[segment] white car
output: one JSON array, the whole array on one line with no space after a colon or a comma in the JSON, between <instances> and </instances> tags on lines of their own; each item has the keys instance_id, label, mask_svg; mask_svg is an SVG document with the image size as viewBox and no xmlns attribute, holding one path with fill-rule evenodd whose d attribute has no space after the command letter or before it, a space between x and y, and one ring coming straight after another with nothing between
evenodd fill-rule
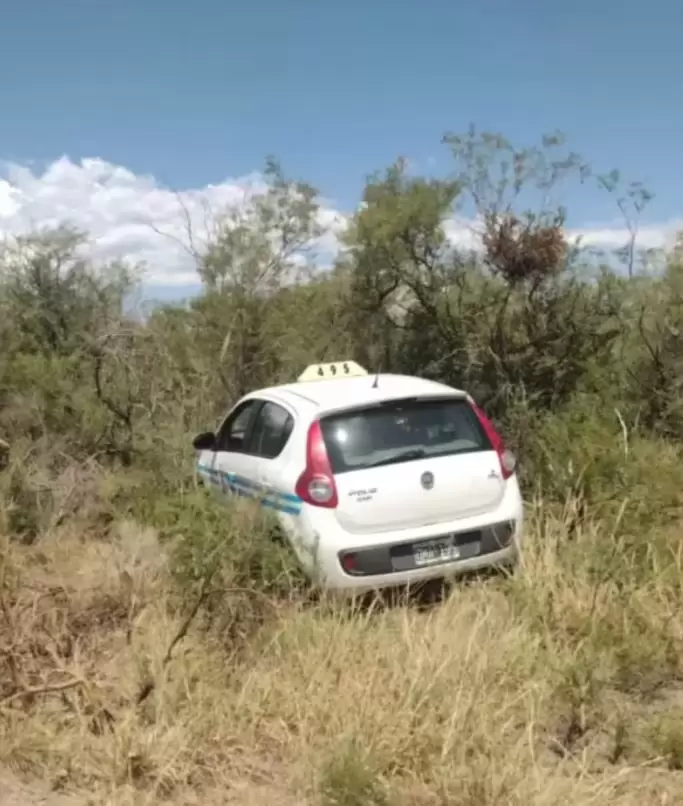
<instances>
[{"instance_id":1,"label":"white car","mask_svg":"<svg viewBox=\"0 0 683 806\"><path fill-rule=\"evenodd\" d=\"M194 439L199 478L222 494L253 496L275 511L307 574L326 588L352 592L406 584L492 566L515 564L522 539L523 507L513 458L490 422L467 393L430 380L391 374L370 375L353 361L309 366L296 382L249 393L231 410L216 433L202 433Z\"/></svg>"}]
</instances>

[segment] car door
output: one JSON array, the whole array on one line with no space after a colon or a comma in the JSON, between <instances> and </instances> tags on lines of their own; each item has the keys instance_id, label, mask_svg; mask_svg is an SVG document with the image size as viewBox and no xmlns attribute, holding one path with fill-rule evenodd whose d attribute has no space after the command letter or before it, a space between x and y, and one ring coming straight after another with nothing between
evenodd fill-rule
<instances>
[{"instance_id":1,"label":"car door","mask_svg":"<svg viewBox=\"0 0 683 806\"><path fill-rule=\"evenodd\" d=\"M282 405L273 401L265 401L256 416L250 443L250 451L256 458L255 468L263 496L262 504L284 515L298 515L300 508L300 502L293 489L288 490L282 472L286 463L288 443L294 428L295 421L293 413Z\"/></svg>"},{"instance_id":2,"label":"car door","mask_svg":"<svg viewBox=\"0 0 683 806\"><path fill-rule=\"evenodd\" d=\"M259 484L256 466L256 457L250 452L250 443L257 414L263 405L263 400L251 398L238 404L225 420L217 435L213 466L213 476L219 480L218 487L222 493L253 497L258 491Z\"/></svg>"}]
</instances>

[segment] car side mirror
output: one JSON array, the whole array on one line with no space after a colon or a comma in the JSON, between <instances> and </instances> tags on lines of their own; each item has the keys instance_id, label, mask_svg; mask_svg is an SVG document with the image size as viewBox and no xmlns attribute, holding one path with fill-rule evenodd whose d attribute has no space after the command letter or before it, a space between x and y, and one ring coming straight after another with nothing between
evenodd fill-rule
<instances>
[{"instance_id":1,"label":"car side mirror","mask_svg":"<svg viewBox=\"0 0 683 806\"><path fill-rule=\"evenodd\" d=\"M216 435L212 432L203 432L195 437L192 443L195 450L200 451L207 450L211 451L215 450L216 440Z\"/></svg>"}]
</instances>

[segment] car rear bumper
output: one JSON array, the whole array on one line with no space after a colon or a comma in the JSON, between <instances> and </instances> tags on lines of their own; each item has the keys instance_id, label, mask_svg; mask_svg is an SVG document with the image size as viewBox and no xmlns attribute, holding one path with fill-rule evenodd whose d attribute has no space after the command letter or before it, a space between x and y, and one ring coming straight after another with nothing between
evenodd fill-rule
<instances>
[{"instance_id":1,"label":"car rear bumper","mask_svg":"<svg viewBox=\"0 0 683 806\"><path fill-rule=\"evenodd\" d=\"M343 550L338 553L338 559L346 574L355 577L382 576L416 570L437 565L443 565L489 555L508 547L512 541L515 530L515 521L508 521L470 530L450 532L425 539L412 540L361 547L350 550ZM424 558L425 553L431 555L429 559ZM424 556L419 559L420 552Z\"/></svg>"},{"instance_id":2,"label":"car rear bumper","mask_svg":"<svg viewBox=\"0 0 683 806\"><path fill-rule=\"evenodd\" d=\"M320 536L317 542L317 577L326 589L357 592L416 583L435 578L446 577L487 568L514 564L521 548L523 529L523 504L516 481L509 486L501 505L485 515L413 529L372 535L353 535L341 530L330 512L319 513L321 520L314 531ZM432 554L435 540L439 543L436 559Z\"/></svg>"},{"instance_id":3,"label":"car rear bumper","mask_svg":"<svg viewBox=\"0 0 683 806\"><path fill-rule=\"evenodd\" d=\"M328 590L353 594L366 592L383 588L409 586L415 585L432 579L447 578L490 568L501 568L514 566L519 556L519 546L514 540L509 546L493 552L405 571L394 571L390 573L367 576L351 576L344 573L341 566L326 575L324 587Z\"/></svg>"}]
</instances>

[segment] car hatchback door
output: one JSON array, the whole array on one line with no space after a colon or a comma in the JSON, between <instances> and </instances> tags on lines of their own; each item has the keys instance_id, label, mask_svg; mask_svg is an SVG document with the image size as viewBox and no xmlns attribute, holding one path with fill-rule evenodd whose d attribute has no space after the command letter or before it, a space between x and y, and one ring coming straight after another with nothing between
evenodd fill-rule
<instances>
[{"instance_id":1,"label":"car hatchback door","mask_svg":"<svg viewBox=\"0 0 683 806\"><path fill-rule=\"evenodd\" d=\"M484 514L499 507L505 491L499 459L467 400L460 397L387 401L362 409L338 412L322 418L322 428L331 461L339 496L339 505L334 511L340 526L347 532L360 535L420 527Z\"/></svg>"}]
</instances>

